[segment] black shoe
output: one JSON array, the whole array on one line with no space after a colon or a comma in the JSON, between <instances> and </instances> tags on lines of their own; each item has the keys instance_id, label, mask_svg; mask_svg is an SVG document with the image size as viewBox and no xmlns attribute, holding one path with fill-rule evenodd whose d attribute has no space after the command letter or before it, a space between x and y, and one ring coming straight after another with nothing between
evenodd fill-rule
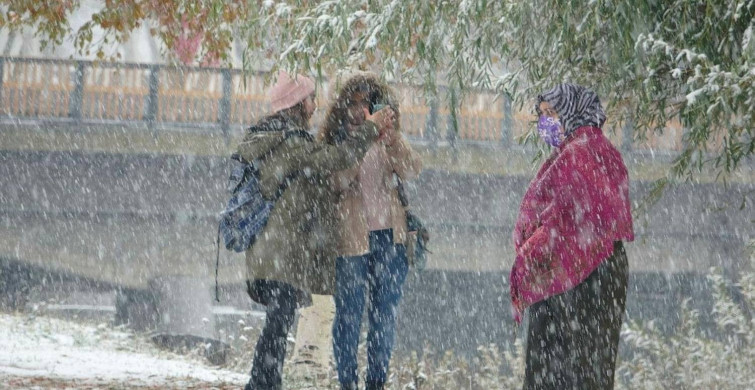
<instances>
[{"instance_id":1,"label":"black shoe","mask_svg":"<svg viewBox=\"0 0 755 390\"><path fill-rule=\"evenodd\" d=\"M249 383L248 383L244 386L243 390L281 390L282 388L281 386L277 386L266 388L263 386L253 386L250 381Z\"/></svg>"},{"instance_id":2,"label":"black shoe","mask_svg":"<svg viewBox=\"0 0 755 390\"><path fill-rule=\"evenodd\" d=\"M382 382L366 382L365 385L366 385L365 390L383 390L384 388L384 383Z\"/></svg>"},{"instance_id":3,"label":"black shoe","mask_svg":"<svg viewBox=\"0 0 755 390\"><path fill-rule=\"evenodd\" d=\"M341 390L358 390L358 386L356 382L352 382L354 383L345 383L347 384L341 383Z\"/></svg>"}]
</instances>

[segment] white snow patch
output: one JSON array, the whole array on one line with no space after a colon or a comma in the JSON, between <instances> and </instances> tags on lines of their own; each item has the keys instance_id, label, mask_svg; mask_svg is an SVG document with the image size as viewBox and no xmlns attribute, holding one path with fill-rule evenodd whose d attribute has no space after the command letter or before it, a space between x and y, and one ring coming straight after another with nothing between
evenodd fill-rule
<instances>
[{"instance_id":1,"label":"white snow patch","mask_svg":"<svg viewBox=\"0 0 755 390\"><path fill-rule=\"evenodd\" d=\"M696 90L695 90L690 93L686 95L686 99L687 105L694 105L696 102L698 97L705 92L705 88L701 88Z\"/></svg>"},{"instance_id":2,"label":"white snow patch","mask_svg":"<svg viewBox=\"0 0 755 390\"><path fill-rule=\"evenodd\" d=\"M212 368L200 361L160 350L147 340L130 333L114 330L109 327L97 327L51 318L4 314L0 315L0 378L14 376L56 378L68 380L91 380L104 383L113 382L126 383L132 380L144 385L175 384L176 380L200 381L209 384L231 383L241 385L247 380L246 376L231 371Z\"/></svg>"}]
</instances>

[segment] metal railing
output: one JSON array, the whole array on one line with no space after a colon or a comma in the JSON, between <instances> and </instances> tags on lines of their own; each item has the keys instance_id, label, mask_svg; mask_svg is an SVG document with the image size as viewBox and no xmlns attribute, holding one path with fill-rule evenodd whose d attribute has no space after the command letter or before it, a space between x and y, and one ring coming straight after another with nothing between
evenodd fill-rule
<instances>
[{"instance_id":1,"label":"metal railing","mask_svg":"<svg viewBox=\"0 0 755 390\"><path fill-rule=\"evenodd\" d=\"M86 61L0 57L0 118L14 118L98 122L141 122L152 128L155 124L188 125L218 129L226 133L232 128L246 127L269 111L264 93L265 73L245 73L240 70L125 63L107 63ZM402 128L409 136L434 142L446 140L510 144L531 126L531 113L512 110L511 104L491 91L476 91L466 95L454 122L447 107L427 103L421 86L393 85L400 100ZM620 129L607 135L625 149L648 149L673 152L681 149L682 129L672 127L662 135L652 135L647 141L633 143L629 133ZM327 107L327 84L318 98L320 107ZM326 110L319 109L313 121L317 126Z\"/></svg>"}]
</instances>

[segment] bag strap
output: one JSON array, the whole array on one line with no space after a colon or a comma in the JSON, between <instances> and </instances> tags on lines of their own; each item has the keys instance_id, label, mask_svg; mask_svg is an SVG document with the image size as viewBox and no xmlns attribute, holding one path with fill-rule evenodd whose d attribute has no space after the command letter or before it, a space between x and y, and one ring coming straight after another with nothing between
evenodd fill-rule
<instances>
[{"instance_id":1,"label":"bag strap","mask_svg":"<svg viewBox=\"0 0 755 390\"><path fill-rule=\"evenodd\" d=\"M221 231L220 224L218 224L218 230L216 240L216 256L215 279L215 296L216 294L215 300L220 303L219 296L218 272L219 268L219 263L220 245L219 247Z\"/></svg>"},{"instance_id":2,"label":"bag strap","mask_svg":"<svg viewBox=\"0 0 755 390\"><path fill-rule=\"evenodd\" d=\"M314 139L310 134L303 130L293 130L285 132L283 140L274 147L264 156L257 161L260 162L269 157L272 156L277 149L280 148L283 143L290 138L295 137L302 137L311 141ZM284 178L275 195L273 201L277 201L283 194L288 187L290 181L294 179L300 172L297 170Z\"/></svg>"},{"instance_id":3,"label":"bag strap","mask_svg":"<svg viewBox=\"0 0 755 390\"><path fill-rule=\"evenodd\" d=\"M394 173L395 177L397 181L397 190L400 203L405 209L409 208L410 205L404 184L403 180L400 177L395 171Z\"/></svg>"}]
</instances>

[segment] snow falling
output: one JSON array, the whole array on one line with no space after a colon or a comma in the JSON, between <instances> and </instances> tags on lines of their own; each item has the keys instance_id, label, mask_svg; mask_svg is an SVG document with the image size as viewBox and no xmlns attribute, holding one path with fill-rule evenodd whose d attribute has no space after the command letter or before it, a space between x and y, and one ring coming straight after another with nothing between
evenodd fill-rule
<instances>
[{"instance_id":1,"label":"snow falling","mask_svg":"<svg viewBox=\"0 0 755 390\"><path fill-rule=\"evenodd\" d=\"M752 2L722 5L713 16L736 24L708 55L696 42L707 39L684 29L685 43L669 37L666 23L653 30L638 21L624 32L634 41L613 52L608 43L589 40L602 22L615 22L593 2L584 2L585 13L563 14L570 30L499 31L498 25L530 24L552 11L481 1L420 3L382 0L378 10L356 1L323 1L307 9L299 3L265 0L250 11L233 2L234 11L259 14L234 28L226 59L202 45L212 41L211 26L239 23L222 4L203 10L182 9L184 17L137 24L123 43L97 26L90 41L112 43L113 62L92 51L82 54L72 37L48 46L29 26L0 29L0 361L1 388L255 389L253 362L280 376L284 389L444 389L519 389L550 376L562 386L605 388L609 377L615 389L755 389L755 235L752 103L753 97ZM594 124L600 114L569 117L570 108L542 95L561 80L596 89L608 120ZM222 222L239 225L251 214L228 214L251 201L264 218L251 247L230 248L250 236L228 236ZM105 7L99 1L84 1L79 9L60 11L75 32ZM618 347L607 342L583 363L578 349L599 338L587 324L614 329ZM620 66L625 83L593 76L611 59L643 58ZM294 79L275 95L277 65L312 78L312 86ZM574 350L554 335L576 317L582 320ZM555 112L560 119L547 144L538 138L538 120ZM184 27L172 57L161 36L172 22ZM533 374L537 353L548 363L574 368L547 375ZM379 75L353 90L347 89L357 67ZM609 305L589 296L612 287L626 299ZM29 17L2 3L3 21ZM276 105L303 117L268 116ZM601 356L614 353L615 365L602 366ZM615 12L634 19L623 1ZM527 344L537 336L544 340L540 349ZM563 320L542 321L539 311ZM357 382L347 379L353 362ZM590 96L576 95L582 107ZM379 359L387 364L382 380Z\"/></svg>"}]
</instances>

